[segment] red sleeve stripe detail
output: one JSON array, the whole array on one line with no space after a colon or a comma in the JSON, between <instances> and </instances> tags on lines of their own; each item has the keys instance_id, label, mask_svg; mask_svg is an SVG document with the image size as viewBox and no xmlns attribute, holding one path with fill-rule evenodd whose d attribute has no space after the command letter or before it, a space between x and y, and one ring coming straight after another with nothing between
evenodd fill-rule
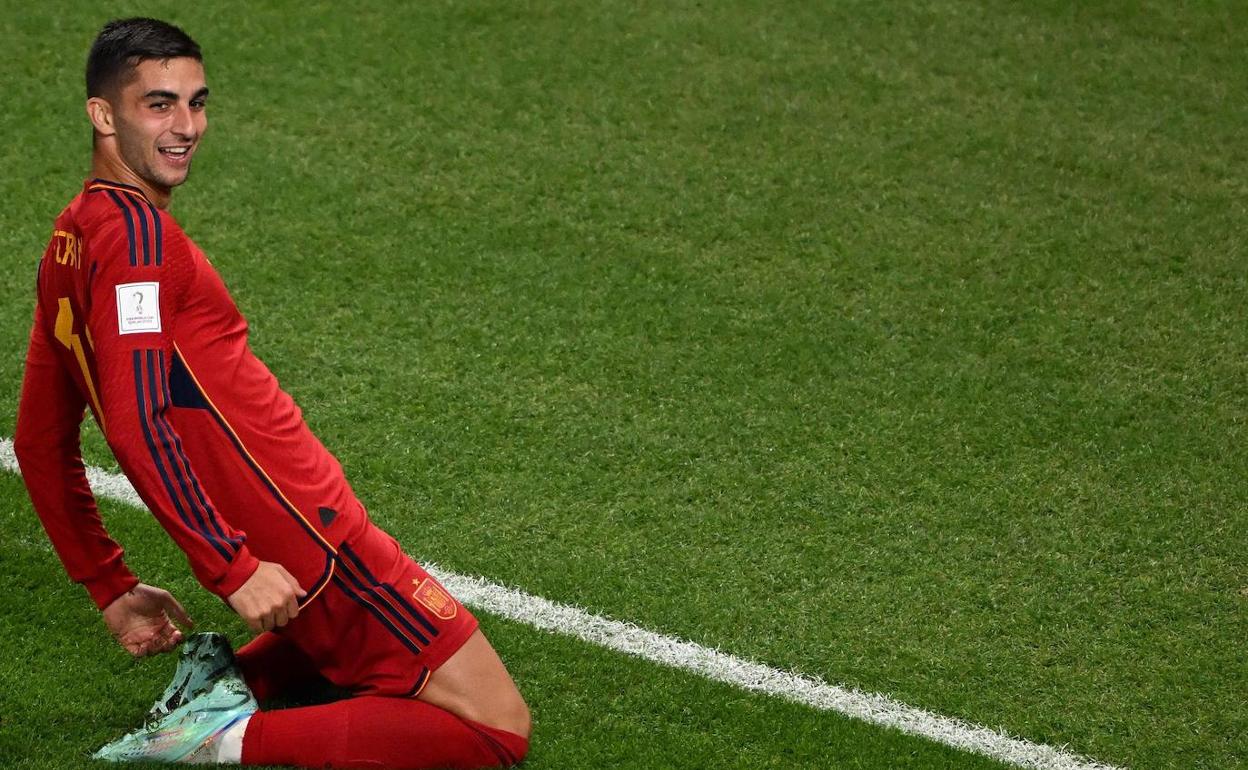
<instances>
[{"instance_id":1,"label":"red sleeve stripe detail","mask_svg":"<svg viewBox=\"0 0 1248 770\"><path fill-rule=\"evenodd\" d=\"M162 224L159 211L145 197L141 197L142 203L147 206L151 214L153 225L155 249L155 266L162 266L163 256L163 243Z\"/></svg>"},{"instance_id":2,"label":"red sleeve stripe detail","mask_svg":"<svg viewBox=\"0 0 1248 770\"><path fill-rule=\"evenodd\" d=\"M138 216L138 228L141 232L143 256L143 265L151 265L152 261L151 247L147 216L142 205L138 203L133 195L125 195L125 199Z\"/></svg>"},{"instance_id":3,"label":"red sleeve stripe detail","mask_svg":"<svg viewBox=\"0 0 1248 770\"><path fill-rule=\"evenodd\" d=\"M126 221L130 262L131 267L139 266L138 253L140 243L142 250L142 264L146 266L154 265L158 267L163 264L163 229L159 212L145 197L136 191L123 188L97 185L91 188L92 192L104 190L117 207L122 211ZM139 218L136 224L135 215Z\"/></svg>"}]
</instances>

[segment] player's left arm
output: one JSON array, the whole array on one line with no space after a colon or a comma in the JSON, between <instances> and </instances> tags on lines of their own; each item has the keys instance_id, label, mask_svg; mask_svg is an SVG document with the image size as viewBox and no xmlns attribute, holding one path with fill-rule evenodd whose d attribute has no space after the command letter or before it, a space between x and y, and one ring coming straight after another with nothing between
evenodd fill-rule
<instances>
[{"instance_id":1,"label":"player's left arm","mask_svg":"<svg viewBox=\"0 0 1248 770\"><path fill-rule=\"evenodd\" d=\"M89 310L83 312L84 332L91 340L98 374L97 384L106 439L122 469L150 511L186 555L192 571L203 586L225 600L240 588L260 566L246 544L246 533L234 527L214 503L208 485L200 482L198 470L187 452L174 414L170 376L175 355L174 331L198 311L193 305L198 263L196 250L174 220L135 196L121 210L148 213L147 221L159 223L160 237L129 227L145 220L115 218L96 230L91 252L95 272Z\"/></svg>"}]
</instances>

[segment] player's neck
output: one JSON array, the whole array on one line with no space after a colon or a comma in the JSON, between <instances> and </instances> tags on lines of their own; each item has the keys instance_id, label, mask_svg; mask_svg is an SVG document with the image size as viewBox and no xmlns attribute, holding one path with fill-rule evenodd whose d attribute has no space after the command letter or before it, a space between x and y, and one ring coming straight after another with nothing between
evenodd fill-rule
<instances>
[{"instance_id":1,"label":"player's neck","mask_svg":"<svg viewBox=\"0 0 1248 770\"><path fill-rule=\"evenodd\" d=\"M98 147L93 151L91 177L117 182L138 188L153 205L162 210L167 209L171 200L172 188L156 186L145 180L131 170L116 154L105 151Z\"/></svg>"}]
</instances>

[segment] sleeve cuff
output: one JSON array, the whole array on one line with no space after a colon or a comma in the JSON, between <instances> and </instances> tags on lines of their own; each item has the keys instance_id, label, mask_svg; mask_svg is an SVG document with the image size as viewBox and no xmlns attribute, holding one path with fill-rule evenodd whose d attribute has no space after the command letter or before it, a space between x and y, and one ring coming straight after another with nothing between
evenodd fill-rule
<instances>
[{"instance_id":1,"label":"sleeve cuff","mask_svg":"<svg viewBox=\"0 0 1248 770\"><path fill-rule=\"evenodd\" d=\"M236 591L255 573L259 565L259 560L244 546L238 552L228 566L224 575L210 589L221 598L225 600Z\"/></svg>"},{"instance_id":2,"label":"sleeve cuff","mask_svg":"<svg viewBox=\"0 0 1248 770\"><path fill-rule=\"evenodd\" d=\"M113 572L105 576L87 579L81 582L98 608L102 611L119 597L131 590L139 583L138 579L132 574L124 564L120 564Z\"/></svg>"}]
</instances>

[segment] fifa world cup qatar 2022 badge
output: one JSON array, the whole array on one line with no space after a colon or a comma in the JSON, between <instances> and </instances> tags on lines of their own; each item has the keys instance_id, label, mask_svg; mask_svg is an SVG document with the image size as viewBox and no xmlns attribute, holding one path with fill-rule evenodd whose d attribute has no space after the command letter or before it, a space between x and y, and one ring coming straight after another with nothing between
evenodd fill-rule
<instances>
[{"instance_id":1,"label":"fifa world cup qatar 2022 badge","mask_svg":"<svg viewBox=\"0 0 1248 770\"><path fill-rule=\"evenodd\" d=\"M159 304L159 282L142 282L135 283L120 284L116 286L116 300L118 316L118 334L150 333L162 331Z\"/></svg>"},{"instance_id":2,"label":"fifa world cup qatar 2022 badge","mask_svg":"<svg viewBox=\"0 0 1248 770\"><path fill-rule=\"evenodd\" d=\"M411 596L441 620L451 620L457 615L457 607L455 602L441 585L431 578L425 578L422 583L413 578L412 583L418 586Z\"/></svg>"}]
</instances>

